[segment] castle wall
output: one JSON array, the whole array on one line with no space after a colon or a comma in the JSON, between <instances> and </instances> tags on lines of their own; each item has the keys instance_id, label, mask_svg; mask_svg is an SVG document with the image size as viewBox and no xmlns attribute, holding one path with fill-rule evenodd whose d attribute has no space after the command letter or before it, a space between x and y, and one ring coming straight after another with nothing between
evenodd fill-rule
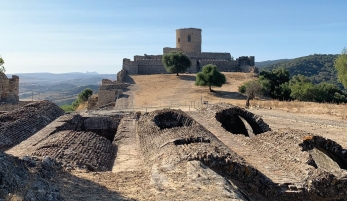
<instances>
[{"instance_id":1,"label":"castle wall","mask_svg":"<svg viewBox=\"0 0 347 201\"><path fill-rule=\"evenodd\" d=\"M241 71L241 70L238 66L237 62L234 60L229 60L231 61L225 60L211 60L205 59L207 60L201 60L199 61L201 66L201 68L206 65L211 64L216 65L219 71L226 72L234 72Z\"/></svg>"},{"instance_id":2,"label":"castle wall","mask_svg":"<svg viewBox=\"0 0 347 201\"><path fill-rule=\"evenodd\" d=\"M132 61L129 59L124 58L123 61L123 65L122 69L126 71L129 74L138 74L138 65L136 61Z\"/></svg>"},{"instance_id":3,"label":"castle wall","mask_svg":"<svg viewBox=\"0 0 347 201\"><path fill-rule=\"evenodd\" d=\"M253 56L242 56L237 59L237 60L239 64L239 66L247 66L245 65L251 66L255 66L255 57Z\"/></svg>"},{"instance_id":4,"label":"castle wall","mask_svg":"<svg viewBox=\"0 0 347 201\"><path fill-rule=\"evenodd\" d=\"M156 59L148 59L146 60L138 60L138 74L166 74L167 72L163 64L162 65L162 60Z\"/></svg>"},{"instance_id":5,"label":"castle wall","mask_svg":"<svg viewBox=\"0 0 347 201\"><path fill-rule=\"evenodd\" d=\"M201 29L191 28L187 28L183 29L177 29L176 32L176 48L180 49L182 52L187 53L195 52L196 53L200 53L201 51L202 38L201 33L202 30Z\"/></svg>"},{"instance_id":6,"label":"castle wall","mask_svg":"<svg viewBox=\"0 0 347 201\"><path fill-rule=\"evenodd\" d=\"M151 59L162 59L162 55L150 55L144 54L144 56L139 55L135 55L134 57L134 61L142 60Z\"/></svg>"},{"instance_id":7,"label":"castle wall","mask_svg":"<svg viewBox=\"0 0 347 201\"><path fill-rule=\"evenodd\" d=\"M231 56L230 53L218 53L208 52L205 52L201 53L187 53L187 54L190 58L203 59L208 59L225 60L231 60Z\"/></svg>"},{"instance_id":8,"label":"castle wall","mask_svg":"<svg viewBox=\"0 0 347 201\"><path fill-rule=\"evenodd\" d=\"M194 28L187 28L183 29L176 29L176 48L164 47L162 52L165 54L174 51L181 51L186 54L190 58L192 62L192 66L186 72L192 73L196 73L200 71L204 65L213 64L217 66L220 71L225 72L251 72L255 70L254 66L255 62L254 56L244 56L240 57L235 60L232 58L230 53L206 52L201 52L201 48L202 40L201 34L202 30ZM123 59L123 69L129 74L138 74L142 75L147 74L163 74L167 73L162 63L162 55L150 55L145 54L143 56L138 55L134 56L134 62L129 59Z\"/></svg>"},{"instance_id":9,"label":"castle wall","mask_svg":"<svg viewBox=\"0 0 347 201\"><path fill-rule=\"evenodd\" d=\"M178 48L176 48L164 47L163 50L163 54L166 54L175 51L173 52L177 52L182 51Z\"/></svg>"}]
</instances>

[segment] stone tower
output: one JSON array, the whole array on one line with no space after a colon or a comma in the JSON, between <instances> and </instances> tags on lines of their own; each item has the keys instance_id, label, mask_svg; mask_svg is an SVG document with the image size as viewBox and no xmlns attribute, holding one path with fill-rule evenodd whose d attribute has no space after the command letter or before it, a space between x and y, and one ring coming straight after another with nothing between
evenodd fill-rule
<instances>
[{"instance_id":1,"label":"stone tower","mask_svg":"<svg viewBox=\"0 0 347 201\"><path fill-rule=\"evenodd\" d=\"M202 42L201 29L193 28L185 28L181 29L177 29L176 32L176 48L180 49L182 52L187 53L201 53L201 46Z\"/></svg>"}]
</instances>

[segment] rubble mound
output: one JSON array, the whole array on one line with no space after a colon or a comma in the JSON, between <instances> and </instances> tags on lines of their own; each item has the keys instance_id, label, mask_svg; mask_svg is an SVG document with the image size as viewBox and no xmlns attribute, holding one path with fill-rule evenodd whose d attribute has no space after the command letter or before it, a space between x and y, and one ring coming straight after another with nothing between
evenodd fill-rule
<instances>
[{"instance_id":1,"label":"rubble mound","mask_svg":"<svg viewBox=\"0 0 347 201\"><path fill-rule=\"evenodd\" d=\"M31 136L44 127L53 121L60 116L64 114L64 111L55 104L48 101L37 102L28 104L11 112L8 112L4 114L0 114L0 151L6 150L18 144L24 140Z\"/></svg>"},{"instance_id":2,"label":"rubble mound","mask_svg":"<svg viewBox=\"0 0 347 201\"><path fill-rule=\"evenodd\" d=\"M53 183L54 176L56 171L60 168L59 164L52 159L48 157L41 161L34 158L26 157L22 159L0 152L0 200L39 200L56 201L60 201L64 200L61 196L59 190Z\"/></svg>"},{"instance_id":3,"label":"rubble mound","mask_svg":"<svg viewBox=\"0 0 347 201\"><path fill-rule=\"evenodd\" d=\"M86 168L93 171L104 171L109 170L113 164L114 156L114 148L111 141L92 132L87 132L79 131L81 132L71 131L62 131L51 136L44 141L39 144L37 149L32 153L33 156L40 157L48 156L54 158L58 161L62 162L66 166L73 168L74 167Z\"/></svg>"}]
</instances>

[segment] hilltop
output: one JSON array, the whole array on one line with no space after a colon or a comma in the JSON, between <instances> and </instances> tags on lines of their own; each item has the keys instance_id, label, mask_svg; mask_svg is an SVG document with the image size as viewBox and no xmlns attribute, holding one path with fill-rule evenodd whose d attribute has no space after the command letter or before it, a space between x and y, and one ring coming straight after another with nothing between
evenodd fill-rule
<instances>
[{"instance_id":1,"label":"hilltop","mask_svg":"<svg viewBox=\"0 0 347 201\"><path fill-rule=\"evenodd\" d=\"M334 62L338 55L330 54L315 54L306 56L293 59L265 66L261 68L261 71L269 70L270 71L277 68L284 68L288 70L291 76L300 74L305 76L311 79L315 83L327 82L331 83L336 84L340 86L337 80L337 72L334 67Z\"/></svg>"}]
</instances>

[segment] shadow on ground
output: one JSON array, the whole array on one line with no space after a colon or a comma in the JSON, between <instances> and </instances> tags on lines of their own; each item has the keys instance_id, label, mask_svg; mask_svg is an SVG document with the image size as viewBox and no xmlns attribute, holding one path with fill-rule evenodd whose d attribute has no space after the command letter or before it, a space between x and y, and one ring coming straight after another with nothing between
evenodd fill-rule
<instances>
[{"instance_id":1,"label":"shadow on ground","mask_svg":"<svg viewBox=\"0 0 347 201\"><path fill-rule=\"evenodd\" d=\"M106 187L92 181L77 177L69 173L65 172L58 175L57 174L55 183L59 187L61 195L65 200L84 201L98 201L96 200L105 201L130 201L128 200L136 201L132 198L127 198L119 194L118 192L109 190Z\"/></svg>"},{"instance_id":2,"label":"shadow on ground","mask_svg":"<svg viewBox=\"0 0 347 201\"><path fill-rule=\"evenodd\" d=\"M216 92L211 92L209 93L216 97L228 99L233 99L244 100L248 99L246 98L248 97L238 92L221 91L214 91Z\"/></svg>"},{"instance_id":3,"label":"shadow on ground","mask_svg":"<svg viewBox=\"0 0 347 201\"><path fill-rule=\"evenodd\" d=\"M128 75L127 74L124 78L124 82L127 83L131 84L135 84L135 82L133 78L132 78Z\"/></svg>"},{"instance_id":4,"label":"shadow on ground","mask_svg":"<svg viewBox=\"0 0 347 201\"><path fill-rule=\"evenodd\" d=\"M196 78L194 75L180 74L179 77L181 80L190 81L191 81L195 82Z\"/></svg>"}]
</instances>

